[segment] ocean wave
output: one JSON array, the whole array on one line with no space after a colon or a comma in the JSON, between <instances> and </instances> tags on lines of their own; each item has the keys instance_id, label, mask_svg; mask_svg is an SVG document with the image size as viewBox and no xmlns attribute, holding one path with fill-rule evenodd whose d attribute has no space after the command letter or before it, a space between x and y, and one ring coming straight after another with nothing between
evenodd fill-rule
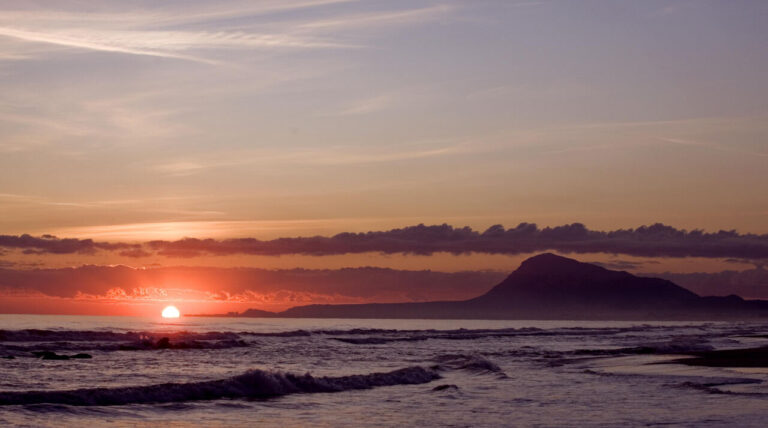
<instances>
[{"instance_id":1,"label":"ocean wave","mask_svg":"<svg viewBox=\"0 0 768 428\"><path fill-rule=\"evenodd\" d=\"M624 327L566 327L546 329L534 327L483 329L391 329L369 328L337 329L297 330L278 332L255 332L243 331L236 334L243 336L272 337L330 336L379 336L385 338L392 336L415 336L429 338L447 338L451 337L462 338L476 338L497 336L501 337L512 336L544 336L567 335L590 335L594 336L636 332L645 332L653 330L668 330L673 327L665 326L655 326L644 324Z\"/></svg>"},{"instance_id":2,"label":"ocean wave","mask_svg":"<svg viewBox=\"0 0 768 428\"><path fill-rule=\"evenodd\" d=\"M605 356L636 354L636 355L649 354L691 354L701 352L710 351L714 349L708 342L707 338L699 337L693 338L677 338L671 341L647 343L632 347L597 349L580 349L570 352L574 355Z\"/></svg>"},{"instance_id":3,"label":"ocean wave","mask_svg":"<svg viewBox=\"0 0 768 428\"><path fill-rule=\"evenodd\" d=\"M280 332L240 332L239 334L245 336L270 337L290 337L313 336L349 336L378 335L383 337L398 336L448 336L481 335L485 334L496 335L514 335L539 332L543 330L536 328L514 328L492 329L456 329L448 330L426 329L416 330L406 329L353 328L355 329L329 329L307 330L299 330Z\"/></svg>"},{"instance_id":4,"label":"ocean wave","mask_svg":"<svg viewBox=\"0 0 768 428\"><path fill-rule=\"evenodd\" d=\"M156 333L146 332L113 332L91 331L55 330L0 330L0 356L30 357L33 353L47 351L100 351L104 352L119 351L138 351L168 349L224 349L251 346L234 333L220 332L197 333L183 331L179 332Z\"/></svg>"},{"instance_id":5,"label":"ocean wave","mask_svg":"<svg viewBox=\"0 0 768 428\"><path fill-rule=\"evenodd\" d=\"M546 329L534 328L474 329L438 330L395 330L373 329L338 330L320 330L312 332L312 334L323 335L329 335L331 340L357 345L385 344L396 342L407 342L433 340L474 340L492 338L498 338L532 336L599 336L616 335L657 330L669 330L668 326L637 325L639 326L595 328L575 327ZM292 332L287 332L282 335L290 336Z\"/></svg>"},{"instance_id":6,"label":"ocean wave","mask_svg":"<svg viewBox=\"0 0 768 428\"><path fill-rule=\"evenodd\" d=\"M235 339L207 341L194 340L188 341L171 341L169 337L162 337L158 339L147 338L138 342L129 344L122 344L114 348L103 350L123 350L127 351L146 350L171 349L224 349L249 346L248 343L242 340Z\"/></svg>"},{"instance_id":7,"label":"ocean wave","mask_svg":"<svg viewBox=\"0 0 768 428\"><path fill-rule=\"evenodd\" d=\"M34 329L25 329L21 330L0 330L0 342L76 342L80 341L87 342L123 342L140 341L148 338L153 339L164 337L168 337L172 340L180 341L203 340L228 340L239 339L239 334L230 332L191 332L187 331L169 332L160 332L132 331L126 332L79 330L56 330Z\"/></svg>"},{"instance_id":8,"label":"ocean wave","mask_svg":"<svg viewBox=\"0 0 768 428\"><path fill-rule=\"evenodd\" d=\"M16 345L0 344L0 357L32 357L41 352L90 351L112 352L117 351L147 351L167 349L178 350L215 350L246 347L251 346L247 342L240 340L208 341L190 341L172 342L166 338L161 338L157 340L147 339L137 342L113 343L63 342L52 342L29 345Z\"/></svg>"},{"instance_id":9,"label":"ocean wave","mask_svg":"<svg viewBox=\"0 0 768 428\"><path fill-rule=\"evenodd\" d=\"M445 391L451 391L449 392L459 391L460 388L457 385L453 384L443 384L437 386L432 389L432 391L436 392Z\"/></svg>"},{"instance_id":10,"label":"ocean wave","mask_svg":"<svg viewBox=\"0 0 768 428\"><path fill-rule=\"evenodd\" d=\"M265 332L243 331L238 332L224 331L201 332L187 331L165 332L141 331L129 331L125 332L115 331L40 329L0 330L0 342L68 342L83 341L114 342L139 341L148 338L168 337L175 341L208 340L235 340L244 337L296 337L319 336L378 336L386 338L407 336L425 338L470 339L486 337L576 335L587 335L594 336L636 332L645 332L653 330L666 330L674 327L666 326L635 325L624 327L567 327L544 329L534 327L487 329L448 329L444 330L432 329L389 329L367 328L306 330L302 329L278 332ZM692 327L702 328L701 324Z\"/></svg>"},{"instance_id":11,"label":"ocean wave","mask_svg":"<svg viewBox=\"0 0 768 428\"><path fill-rule=\"evenodd\" d=\"M171 383L143 386L111 388L98 388L57 391L0 392L0 405L60 404L74 406L105 406L152 403L176 403L190 401L225 399L251 399L268 398L298 393L325 393L368 389L385 386L419 384L428 383L441 377L436 371L418 366L413 366L389 372L333 377L314 377L308 373L303 375L259 370L251 370L241 375L225 379L190 383Z\"/></svg>"},{"instance_id":12,"label":"ocean wave","mask_svg":"<svg viewBox=\"0 0 768 428\"><path fill-rule=\"evenodd\" d=\"M480 374L494 373L501 377L506 377L506 375L499 366L481 355L473 354L468 355L464 354L446 354L435 357L434 360L439 364L433 368L440 370L464 370L475 373Z\"/></svg>"},{"instance_id":13,"label":"ocean wave","mask_svg":"<svg viewBox=\"0 0 768 428\"><path fill-rule=\"evenodd\" d=\"M748 395L749 396L767 396L768 394L764 391L736 391L727 389L728 387L746 385L758 385L763 383L761 380L749 378L722 378L718 379L709 379L705 381L686 381L674 386L681 388L690 388L700 390L712 394Z\"/></svg>"}]
</instances>

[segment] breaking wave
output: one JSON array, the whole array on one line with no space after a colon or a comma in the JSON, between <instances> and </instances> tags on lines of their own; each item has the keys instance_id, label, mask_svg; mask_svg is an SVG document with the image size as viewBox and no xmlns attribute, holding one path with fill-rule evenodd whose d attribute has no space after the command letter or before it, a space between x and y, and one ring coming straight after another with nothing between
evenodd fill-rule
<instances>
[{"instance_id":1,"label":"breaking wave","mask_svg":"<svg viewBox=\"0 0 768 428\"><path fill-rule=\"evenodd\" d=\"M319 336L376 336L386 340L400 338L404 336L424 340L432 338L449 339L472 339L490 337L529 336L578 335L598 336L634 332L645 332L653 330L667 330L673 327L665 326L637 325L626 327L601 327L597 328L577 327L542 329L534 327L487 329L454 329L450 330L424 329L419 330L363 328L343 329L296 330L277 332L255 332L251 331L231 332L227 331L199 332L181 331L171 332L132 331L120 332L113 331L41 329L0 330L0 342L45 342L64 341L69 342L82 341L115 342L138 341L147 338L157 338L165 336L177 341L208 340L236 340L245 337L296 337Z\"/></svg>"},{"instance_id":2,"label":"breaking wave","mask_svg":"<svg viewBox=\"0 0 768 428\"><path fill-rule=\"evenodd\" d=\"M230 340L239 338L238 333L224 332L195 332L183 331L163 333L156 332L136 331L121 332L107 331L58 330L30 329L21 330L0 330L0 342L40 342L63 341L94 341L107 342L136 341L148 338L165 336L178 340Z\"/></svg>"},{"instance_id":3,"label":"breaking wave","mask_svg":"<svg viewBox=\"0 0 768 428\"><path fill-rule=\"evenodd\" d=\"M627 327L608 327L596 328L576 327L545 329L531 327L525 328L481 329L427 330L394 330L372 329L336 330L320 330L312 332L301 331L280 333L285 336L302 333L307 335L312 334L330 335L332 340L355 345L374 345L398 342L408 342L432 340L470 340L528 336L606 336L657 330L666 331L671 327L665 326L638 325Z\"/></svg>"},{"instance_id":4,"label":"breaking wave","mask_svg":"<svg viewBox=\"0 0 768 428\"><path fill-rule=\"evenodd\" d=\"M691 354L701 352L710 351L714 349L711 345L707 343L707 339L703 337L681 337L674 340L642 344L639 346L632 347L601 349L579 349L572 352L573 355L604 356L631 354Z\"/></svg>"},{"instance_id":5,"label":"breaking wave","mask_svg":"<svg viewBox=\"0 0 768 428\"><path fill-rule=\"evenodd\" d=\"M252 370L240 375L226 379L187 383L171 383L143 386L111 388L100 388L52 391L0 392L0 405L17 405L58 404L76 406L107 406L152 403L176 403L190 401L224 399L254 399L275 397L298 393L325 393L368 389L384 386L421 384L430 382L441 377L436 371L417 366L413 366L389 372L333 377L314 377L308 373L303 375L259 370Z\"/></svg>"},{"instance_id":6,"label":"breaking wave","mask_svg":"<svg viewBox=\"0 0 768 428\"><path fill-rule=\"evenodd\" d=\"M0 344L0 355L7 355L19 357L29 356L38 352L69 351L101 351L105 352L118 351L139 351L169 349L181 350L185 349L206 350L213 350L245 347L250 346L247 342L240 340L202 341L170 341L166 336L156 340L150 339L145 339L137 342L111 343L67 342L49 342L30 345L22 345Z\"/></svg>"},{"instance_id":7,"label":"breaking wave","mask_svg":"<svg viewBox=\"0 0 768 428\"><path fill-rule=\"evenodd\" d=\"M482 356L475 354L470 355L458 354L448 354L435 357L434 360L439 364L433 368L440 370L464 370L479 374L494 373L502 377L506 377L506 375L499 366Z\"/></svg>"},{"instance_id":8,"label":"breaking wave","mask_svg":"<svg viewBox=\"0 0 768 428\"><path fill-rule=\"evenodd\" d=\"M154 333L148 332L77 331L65 330L30 330L0 330L0 354L7 355L21 356L38 351L132 351L166 349L223 349L250 346L247 342L243 341L237 333L215 332L200 333L183 331L179 332Z\"/></svg>"}]
</instances>

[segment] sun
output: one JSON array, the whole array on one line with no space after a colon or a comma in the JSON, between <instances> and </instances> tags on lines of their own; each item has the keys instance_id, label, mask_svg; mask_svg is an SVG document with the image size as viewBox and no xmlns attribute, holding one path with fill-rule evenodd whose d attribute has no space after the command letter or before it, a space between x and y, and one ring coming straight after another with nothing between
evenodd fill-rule
<instances>
[{"instance_id":1,"label":"sun","mask_svg":"<svg viewBox=\"0 0 768 428\"><path fill-rule=\"evenodd\" d=\"M180 317L180 313L178 309L174 306L166 306L162 311L162 317L165 318L178 318Z\"/></svg>"}]
</instances>

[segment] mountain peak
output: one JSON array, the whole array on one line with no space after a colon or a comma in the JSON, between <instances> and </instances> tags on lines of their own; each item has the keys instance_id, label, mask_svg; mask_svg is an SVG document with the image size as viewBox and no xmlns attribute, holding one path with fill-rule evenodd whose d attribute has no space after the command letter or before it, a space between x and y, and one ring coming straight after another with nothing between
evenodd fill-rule
<instances>
[{"instance_id":1,"label":"mountain peak","mask_svg":"<svg viewBox=\"0 0 768 428\"><path fill-rule=\"evenodd\" d=\"M543 274L550 275L554 274L569 275L604 272L608 270L594 264L586 263L551 253L543 253L538 255L531 257L522 262L520 267L514 272L518 274Z\"/></svg>"},{"instance_id":2,"label":"mountain peak","mask_svg":"<svg viewBox=\"0 0 768 428\"><path fill-rule=\"evenodd\" d=\"M522 262L521 266L526 265L548 264L559 263L581 263L576 260L561 256L552 253L546 252L548 253L543 253L530 257Z\"/></svg>"}]
</instances>

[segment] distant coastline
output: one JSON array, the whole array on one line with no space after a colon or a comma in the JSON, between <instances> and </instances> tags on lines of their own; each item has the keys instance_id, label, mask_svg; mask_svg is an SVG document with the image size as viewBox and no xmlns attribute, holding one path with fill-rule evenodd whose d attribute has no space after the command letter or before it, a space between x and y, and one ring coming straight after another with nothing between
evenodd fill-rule
<instances>
[{"instance_id":1,"label":"distant coastline","mask_svg":"<svg viewBox=\"0 0 768 428\"><path fill-rule=\"evenodd\" d=\"M503 281L488 292L473 299L457 301L323 305L296 306L280 312L249 309L240 313L186 315L199 317L294 318L423 319L550 320L631 320L639 321L672 320L745 320L768 319L768 300L746 300L734 295L722 297L702 297L668 280L635 276L623 271L616 271L545 252L528 259Z\"/></svg>"}]
</instances>

